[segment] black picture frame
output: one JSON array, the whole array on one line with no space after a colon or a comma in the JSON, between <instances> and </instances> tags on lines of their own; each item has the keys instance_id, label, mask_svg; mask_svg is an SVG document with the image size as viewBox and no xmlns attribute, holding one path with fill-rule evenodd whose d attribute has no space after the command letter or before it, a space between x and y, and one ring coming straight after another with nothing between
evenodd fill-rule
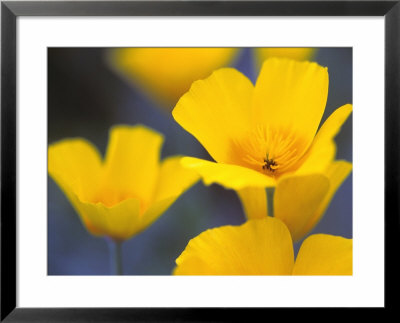
<instances>
[{"instance_id":1,"label":"black picture frame","mask_svg":"<svg viewBox=\"0 0 400 323\"><path fill-rule=\"evenodd\" d=\"M385 201L385 307L379 310L396 310L396 295L399 285L397 259L399 254L398 241L400 229L399 204L399 155L400 65L400 0L390 1L379 1L81 1L25 1L2 1L1 6L1 315L0 320L6 322L86 322L175 321L211 321L215 322L240 320L241 314L249 315L248 311L260 311L255 309L237 309L217 308L211 309L175 308L19 308L16 304L17 295L16 274L16 217L16 165L17 161L16 150L16 70L17 38L16 19L20 16L384 16L385 22Z\"/></svg>"}]
</instances>

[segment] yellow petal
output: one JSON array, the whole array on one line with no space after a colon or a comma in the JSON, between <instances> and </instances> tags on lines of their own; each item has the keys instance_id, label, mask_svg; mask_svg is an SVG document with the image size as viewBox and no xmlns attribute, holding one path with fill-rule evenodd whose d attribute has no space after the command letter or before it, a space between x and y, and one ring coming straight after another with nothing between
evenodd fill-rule
<instances>
[{"instance_id":1,"label":"yellow petal","mask_svg":"<svg viewBox=\"0 0 400 323\"><path fill-rule=\"evenodd\" d=\"M82 200L90 200L98 187L101 169L101 158L97 149L90 143L82 139L67 139L54 144L50 145L48 151L48 171L51 176L65 192L70 190L81 197Z\"/></svg>"},{"instance_id":2,"label":"yellow petal","mask_svg":"<svg viewBox=\"0 0 400 323\"><path fill-rule=\"evenodd\" d=\"M169 108L176 103L179 97L189 89L192 82L207 77L214 70L228 65L233 59L238 50L234 48L122 48L111 51L111 63L117 71L146 90L154 97L167 104Z\"/></svg>"},{"instance_id":3,"label":"yellow petal","mask_svg":"<svg viewBox=\"0 0 400 323\"><path fill-rule=\"evenodd\" d=\"M140 213L140 203L138 199L127 199L111 207L107 207L101 203L89 203L80 201L76 196L72 201L88 230L94 235L107 236L116 240L122 241L128 239L145 228L146 224L144 223Z\"/></svg>"},{"instance_id":4,"label":"yellow petal","mask_svg":"<svg viewBox=\"0 0 400 323\"><path fill-rule=\"evenodd\" d=\"M240 166L213 162L196 158L188 157L184 157L182 160L182 165L187 168L192 169L198 173L202 178L205 185L209 185L216 183L221 185L228 189L232 189L239 190L248 187L257 187L259 188L272 187L276 185L275 179L267 176L251 169Z\"/></svg>"},{"instance_id":5,"label":"yellow petal","mask_svg":"<svg viewBox=\"0 0 400 323\"><path fill-rule=\"evenodd\" d=\"M295 263L293 271L293 275L352 275L352 239L348 239L341 237L322 234L318 234L308 237L302 244Z\"/></svg>"},{"instance_id":6,"label":"yellow petal","mask_svg":"<svg viewBox=\"0 0 400 323\"><path fill-rule=\"evenodd\" d=\"M327 119L321 127L316 136L314 141L319 141L319 140L323 141L331 139L335 137L340 130L342 126L352 112L352 104L346 104L339 108L334 111Z\"/></svg>"},{"instance_id":7,"label":"yellow petal","mask_svg":"<svg viewBox=\"0 0 400 323\"><path fill-rule=\"evenodd\" d=\"M265 61L263 65L255 87L254 98L252 108L252 115L254 124L262 124L267 125L272 129L282 132L295 133L297 139L301 144L298 145L298 153L301 155L308 147L312 141L320 123L325 108L328 92L328 75L327 68L322 67L315 63L294 61L294 60L272 58Z\"/></svg>"},{"instance_id":8,"label":"yellow petal","mask_svg":"<svg viewBox=\"0 0 400 323\"><path fill-rule=\"evenodd\" d=\"M164 159L161 165L157 186L154 198L154 201L160 201L167 198L176 197L180 196L186 190L194 184L200 178L198 174L194 171L184 167L181 163L182 157L180 156L167 157L169 158Z\"/></svg>"},{"instance_id":9,"label":"yellow petal","mask_svg":"<svg viewBox=\"0 0 400 323\"><path fill-rule=\"evenodd\" d=\"M182 157L178 156L175 156L164 159L161 165L157 186L153 200L148 210L143 215L143 220L147 227L160 216L188 189L197 181L199 180L199 176L195 171L184 168L181 164Z\"/></svg>"},{"instance_id":10,"label":"yellow petal","mask_svg":"<svg viewBox=\"0 0 400 323\"><path fill-rule=\"evenodd\" d=\"M324 123L318 132L309 150L301 161L301 167L295 172L300 174L324 171L333 160L336 152L336 146L334 140L334 138L340 130L341 127L352 112L352 104L347 104L335 110Z\"/></svg>"},{"instance_id":11,"label":"yellow petal","mask_svg":"<svg viewBox=\"0 0 400 323\"><path fill-rule=\"evenodd\" d=\"M161 216L176 200L179 196L174 196L167 198L163 199L153 202L150 206L141 217L142 222L141 223L143 228L145 228L149 226Z\"/></svg>"},{"instance_id":12,"label":"yellow petal","mask_svg":"<svg viewBox=\"0 0 400 323\"><path fill-rule=\"evenodd\" d=\"M313 174L304 176L292 176L284 178L279 181L274 194L274 216L284 222L288 227L294 241L301 239L308 231L309 225L315 218L316 213L328 192L329 188L329 179L325 176L321 174Z\"/></svg>"},{"instance_id":13,"label":"yellow petal","mask_svg":"<svg viewBox=\"0 0 400 323\"><path fill-rule=\"evenodd\" d=\"M279 220L272 218L266 218L262 220L251 220L240 226L225 226L205 231L195 238L190 240L186 248L176 261L177 265L174 271L174 275L290 275L293 268L293 249L290 234L285 225Z\"/></svg>"},{"instance_id":14,"label":"yellow petal","mask_svg":"<svg viewBox=\"0 0 400 323\"><path fill-rule=\"evenodd\" d=\"M155 131L143 126L118 126L111 129L105 162L105 176L103 186L103 196L98 200L105 204L110 206L127 198L138 198L146 205L150 203L157 181L159 170L160 149L163 142L163 136Z\"/></svg>"},{"instance_id":15,"label":"yellow petal","mask_svg":"<svg viewBox=\"0 0 400 323\"><path fill-rule=\"evenodd\" d=\"M276 57L287 58L302 61L311 59L314 55L317 49L313 48L295 48L297 47L289 48L284 48L273 47L269 48L255 48L256 57L262 62L268 58Z\"/></svg>"},{"instance_id":16,"label":"yellow petal","mask_svg":"<svg viewBox=\"0 0 400 323\"><path fill-rule=\"evenodd\" d=\"M246 187L236 191L241 201L247 219L261 219L265 218L268 214L266 193L264 188Z\"/></svg>"},{"instance_id":17,"label":"yellow petal","mask_svg":"<svg viewBox=\"0 0 400 323\"><path fill-rule=\"evenodd\" d=\"M205 148L214 159L219 162L232 163L242 158L236 156L233 140L240 138L249 130L250 104L253 91L253 85L244 75L234 69L225 68L216 71L207 79L194 82L189 92L182 96L172 113L174 118L183 128L194 136Z\"/></svg>"},{"instance_id":18,"label":"yellow petal","mask_svg":"<svg viewBox=\"0 0 400 323\"><path fill-rule=\"evenodd\" d=\"M345 161L339 160L339 161L332 162L323 174L329 179L329 189L324 198L319 205L314 214L309 220L309 222L304 226L303 230L304 230L303 234L305 234L313 229L319 221L325 212L337 190L350 173L352 169L352 164Z\"/></svg>"}]
</instances>

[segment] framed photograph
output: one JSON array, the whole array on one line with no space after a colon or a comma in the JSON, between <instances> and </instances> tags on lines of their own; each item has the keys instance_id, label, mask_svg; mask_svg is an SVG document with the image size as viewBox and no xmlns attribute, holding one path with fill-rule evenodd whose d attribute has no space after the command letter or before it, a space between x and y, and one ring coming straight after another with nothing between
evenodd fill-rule
<instances>
[{"instance_id":1,"label":"framed photograph","mask_svg":"<svg viewBox=\"0 0 400 323\"><path fill-rule=\"evenodd\" d=\"M6 322L33 321L75 322L94 321L169 321L236 320L238 314L272 308L396 308L390 290L398 285L395 260L399 230L398 186L399 59L400 1L143 1L43 2L2 1L1 10L1 320Z\"/></svg>"}]
</instances>

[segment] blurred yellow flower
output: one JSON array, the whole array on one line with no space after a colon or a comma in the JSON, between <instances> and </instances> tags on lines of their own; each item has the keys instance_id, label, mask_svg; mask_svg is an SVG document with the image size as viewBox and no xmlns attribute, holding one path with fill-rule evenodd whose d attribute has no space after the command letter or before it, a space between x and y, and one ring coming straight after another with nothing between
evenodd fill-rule
<instances>
[{"instance_id":1,"label":"blurred yellow flower","mask_svg":"<svg viewBox=\"0 0 400 323\"><path fill-rule=\"evenodd\" d=\"M111 63L118 72L142 87L155 98L168 107L170 111L181 95L188 90L193 81L204 78L210 75L212 71L219 68L230 64L238 52L237 48L119 48L111 51Z\"/></svg>"},{"instance_id":2,"label":"blurred yellow flower","mask_svg":"<svg viewBox=\"0 0 400 323\"><path fill-rule=\"evenodd\" d=\"M181 157L177 156L167 158L160 163L160 151L163 141L162 135L144 126L116 126L111 129L109 142L104 162L95 146L83 139L66 139L48 146L48 171L51 176L64 192L79 215L83 223L90 233L99 236L107 236L116 241L123 241L143 230L159 217L181 194L198 180L198 176L192 171L183 168L179 162Z\"/></svg>"},{"instance_id":3,"label":"blurred yellow flower","mask_svg":"<svg viewBox=\"0 0 400 323\"><path fill-rule=\"evenodd\" d=\"M219 68L231 65L241 51L241 48L119 48L110 50L110 63L116 72L139 86L170 111L181 96L189 89L191 84L195 81L209 76L211 72ZM252 50L258 70L260 64L267 58L276 57L285 57L300 60L310 60L316 51L316 48L255 48Z\"/></svg>"},{"instance_id":4,"label":"blurred yellow flower","mask_svg":"<svg viewBox=\"0 0 400 323\"><path fill-rule=\"evenodd\" d=\"M274 199L276 203L274 216L282 219L290 229L295 240L299 239L316 225L337 189L351 171L351 163L344 161L335 161L336 147L334 138L352 111L352 106L347 104L334 111L317 132L325 108L328 92L328 69L314 63L274 58L264 62L255 86L242 74L235 69L225 68L217 70L208 78L194 82L188 92L181 97L172 113L176 121L205 147L215 162L189 157L183 158L182 162L185 167L196 170L202 177L205 184L219 183L225 187L237 190L248 218L261 218L267 215L267 202L265 188L276 187Z\"/></svg>"},{"instance_id":5,"label":"blurred yellow flower","mask_svg":"<svg viewBox=\"0 0 400 323\"><path fill-rule=\"evenodd\" d=\"M314 56L317 50L316 48L303 48L299 47L287 48L269 47L271 48L256 48L255 51L256 61L261 63L265 61L266 59L276 57L282 58L286 58L300 61L309 60Z\"/></svg>"},{"instance_id":6,"label":"blurred yellow flower","mask_svg":"<svg viewBox=\"0 0 400 323\"><path fill-rule=\"evenodd\" d=\"M174 275L352 275L352 240L337 236L318 234L309 237L302 243L295 262L292 240L290 233L287 228L280 220L273 218L267 218L260 220L250 220L240 226L225 226L208 230L189 241L188 245L180 256L176 260L177 265L174 270Z\"/></svg>"}]
</instances>

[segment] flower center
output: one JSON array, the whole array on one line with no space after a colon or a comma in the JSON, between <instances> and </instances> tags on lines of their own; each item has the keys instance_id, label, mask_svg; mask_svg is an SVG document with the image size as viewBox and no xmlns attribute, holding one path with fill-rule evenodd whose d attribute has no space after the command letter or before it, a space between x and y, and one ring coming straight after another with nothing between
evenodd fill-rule
<instances>
[{"instance_id":1,"label":"flower center","mask_svg":"<svg viewBox=\"0 0 400 323\"><path fill-rule=\"evenodd\" d=\"M141 213L143 213L145 209L145 204L143 200L141 199L136 195L131 192L123 190L113 189L107 188L103 188L91 199L91 203L101 203L105 206L108 207L112 207L126 200L131 198L138 199L140 203L140 209Z\"/></svg>"},{"instance_id":2,"label":"flower center","mask_svg":"<svg viewBox=\"0 0 400 323\"><path fill-rule=\"evenodd\" d=\"M265 163L262 167L263 170L268 170L272 172L274 172L278 165L273 159L269 159L268 155L268 153L266 158L264 158L264 161Z\"/></svg>"},{"instance_id":3,"label":"flower center","mask_svg":"<svg viewBox=\"0 0 400 323\"><path fill-rule=\"evenodd\" d=\"M299 135L289 129L275 129L269 126L257 125L254 129L248 132L242 140L235 141L235 145L242 165L254 169L267 175L276 177L295 169L296 164L303 154L305 150L305 143Z\"/></svg>"}]
</instances>

